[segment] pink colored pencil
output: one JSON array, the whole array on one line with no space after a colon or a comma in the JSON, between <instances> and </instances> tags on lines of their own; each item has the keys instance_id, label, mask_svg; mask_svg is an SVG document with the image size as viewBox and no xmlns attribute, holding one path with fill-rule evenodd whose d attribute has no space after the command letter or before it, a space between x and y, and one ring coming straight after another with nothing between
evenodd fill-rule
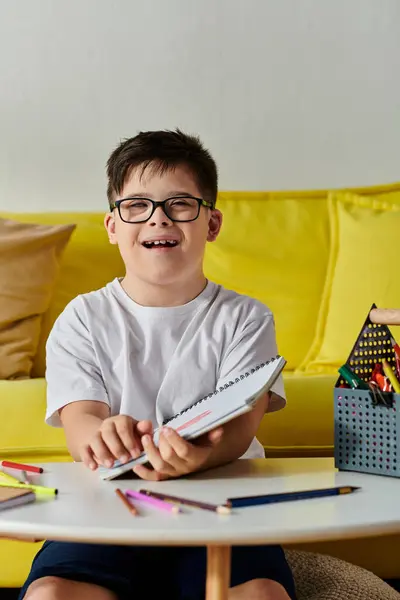
<instances>
[{"instance_id":1,"label":"pink colored pencil","mask_svg":"<svg viewBox=\"0 0 400 600\"><path fill-rule=\"evenodd\" d=\"M171 503L163 501L159 499L154 498L133 490L126 490L126 495L138 500L142 501L156 508L170 512L175 514L181 511L178 506Z\"/></svg>"}]
</instances>

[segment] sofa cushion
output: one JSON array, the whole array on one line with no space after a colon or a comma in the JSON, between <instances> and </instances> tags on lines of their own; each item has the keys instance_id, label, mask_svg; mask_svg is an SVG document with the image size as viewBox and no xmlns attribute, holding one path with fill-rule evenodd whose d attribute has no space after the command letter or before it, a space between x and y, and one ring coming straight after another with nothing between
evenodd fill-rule
<instances>
[{"instance_id":1,"label":"sofa cushion","mask_svg":"<svg viewBox=\"0 0 400 600\"><path fill-rule=\"evenodd\" d=\"M9 457L18 458L22 461L58 461L68 459L64 430L60 428L53 428L46 425L44 420L46 405L46 381L42 378L14 381L0 381L0 403L2 417L0 423L0 456L4 458Z\"/></svg>"},{"instance_id":2,"label":"sofa cushion","mask_svg":"<svg viewBox=\"0 0 400 600\"><path fill-rule=\"evenodd\" d=\"M41 225L24 223L8 219L0 219L0 379L18 379L30 376L34 357L37 350L41 328L41 318L49 307L60 263L60 257L74 229L75 225Z\"/></svg>"},{"instance_id":3,"label":"sofa cushion","mask_svg":"<svg viewBox=\"0 0 400 600\"><path fill-rule=\"evenodd\" d=\"M284 371L284 381L288 403L284 409L275 413L269 413L264 417L257 434L258 438L263 445L268 456L323 456L332 454L333 438L333 389L335 377L331 375L320 375L310 376ZM2 408L2 419L0 423L0 457L13 457L30 462L70 460L63 429L50 427L44 421L46 402L46 383L44 377L19 381L0 381L0 404Z\"/></svg>"},{"instance_id":4,"label":"sofa cushion","mask_svg":"<svg viewBox=\"0 0 400 600\"><path fill-rule=\"evenodd\" d=\"M0 538L0 561L3 566L0 572L0 584L2 588L18 588L22 586L27 578L34 558L42 546L44 542L36 543L30 543ZM17 598L17 593L8 596L6 590L0 591L0 598L4 596L4 600L8 598Z\"/></svg>"},{"instance_id":5,"label":"sofa cushion","mask_svg":"<svg viewBox=\"0 0 400 600\"><path fill-rule=\"evenodd\" d=\"M368 198L350 193L332 193L328 199L331 223L331 235L332 243L326 284L319 314L315 339L303 366L305 371L332 373L337 372L338 367L346 361L373 302L383 308L400 307L400 278L398 274L398 261L397 252L400 228L400 191ZM396 335L395 327L392 334Z\"/></svg>"},{"instance_id":6,"label":"sofa cushion","mask_svg":"<svg viewBox=\"0 0 400 600\"><path fill-rule=\"evenodd\" d=\"M284 371L284 382L287 399L287 405L283 410L268 414L262 420L257 436L264 447L267 457L282 457L289 456L296 457L329 456L333 456L334 428L334 417L333 390L336 379L336 375L308 375Z\"/></svg>"},{"instance_id":7,"label":"sofa cushion","mask_svg":"<svg viewBox=\"0 0 400 600\"><path fill-rule=\"evenodd\" d=\"M118 276L123 276L125 272L123 263L116 246L110 244L103 223L104 213L39 213L15 215L8 213L0 213L0 217L15 218L25 222L47 224L56 224L75 223L76 227L62 257L60 268L51 302L43 318L38 347L32 370L32 377L43 377L45 372L45 343L55 320L69 302L79 294L91 291L99 288Z\"/></svg>"},{"instance_id":8,"label":"sofa cushion","mask_svg":"<svg viewBox=\"0 0 400 600\"><path fill-rule=\"evenodd\" d=\"M217 207L221 209L224 217L222 229L217 241L206 246L205 273L212 280L238 292L255 297L269 306L275 315L278 349L287 361L287 369L291 370L299 366L308 351L314 336L316 319L325 282L327 263L329 252L329 224L325 193L290 193L224 192L219 194Z\"/></svg>"}]
</instances>

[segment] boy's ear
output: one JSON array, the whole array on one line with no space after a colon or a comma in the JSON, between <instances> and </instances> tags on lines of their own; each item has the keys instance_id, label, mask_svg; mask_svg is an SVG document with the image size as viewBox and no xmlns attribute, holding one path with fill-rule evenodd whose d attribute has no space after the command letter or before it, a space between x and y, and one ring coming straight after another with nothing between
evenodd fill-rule
<instances>
[{"instance_id":1,"label":"boy's ear","mask_svg":"<svg viewBox=\"0 0 400 600\"><path fill-rule=\"evenodd\" d=\"M209 226L207 238L207 241L212 242L216 240L221 229L223 216L221 212L217 209L213 209L211 213L208 225Z\"/></svg>"},{"instance_id":2,"label":"boy's ear","mask_svg":"<svg viewBox=\"0 0 400 600\"><path fill-rule=\"evenodd\" d=\"M114 214L111 212L105 214L104 221L104 225L106 229L108 234L109 242L112 244L117 244L117 241L115 229L115 221Z\"/></svg>"}]
</instances>

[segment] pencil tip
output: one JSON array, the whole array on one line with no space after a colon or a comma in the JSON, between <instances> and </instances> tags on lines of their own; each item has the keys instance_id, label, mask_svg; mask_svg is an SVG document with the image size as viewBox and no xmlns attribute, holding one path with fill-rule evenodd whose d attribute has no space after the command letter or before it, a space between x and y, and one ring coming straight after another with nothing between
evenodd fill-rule
<instances>
[{"instance_id":1,"label":"pencil tip","mask_svg":"<svg viewBox=\"0 0 400 600\"><path fill-rule=\"evenodd\" d=\"M230 514L231 512L231 507L226 505L221 505L217 507L216 511L220 514Z\"/></svg>"},{"instance_id":2,"label":"pencil tip","mask_svg":"<svg viewBox=\"0 0 400 600\"><path fill-rule=\"evenodd\" d=\"M343 494L348 494L360 489L360 487L354 486L344 486L340 489L340 493Z\"/></svg>"}]
</instances>

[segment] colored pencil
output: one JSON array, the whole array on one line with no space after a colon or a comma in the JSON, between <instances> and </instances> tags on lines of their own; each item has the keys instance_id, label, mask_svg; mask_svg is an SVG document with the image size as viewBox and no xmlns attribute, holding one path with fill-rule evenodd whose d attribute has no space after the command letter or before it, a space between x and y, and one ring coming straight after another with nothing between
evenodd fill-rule
<instances>
[{"instance_id":1,"label":"colored pencil","mask_svg":"<svg viewBox=\"0 0 400 600\"><path fill-rule=\"evenodd\" d=\"M132 515L136 516L139 514L135 506L132 505L127 498L123 492L118 488L114 490L118 496L127 508Z\"/></svg>"},{"instance_id":2,"label":"colored pencil","mask_svg":"<svg viewBox=\"0 0 400 600\"><path fill-rule=\"evenodd\" d=\"M11 468L19 470L24 470L29 472L38 473L43 473L43 468L14 462L4 460L0 462L2 466L7 468Z\"/></svg>"},{"instance_id":3,"label":"colored pencil","mask_svg":"<svg viewBox=\"0 0 400 600\"><path fill-rule=\"evenodd\" d=\"M31 482L28 477L26 471L22 471L23 482L26 484L31 484Z\"/></svg>"},{"instance_id":4,"label":"colored pencil","mask_svg":"<svg viewBox=\"0 0 400 600\"><path fill-rule=\"evenodd\" d=\"M288 492L265 495L261 495L242 497L228 498L227 504L233 508L276 503L287 501L306 499L317 498L337 495L348 494L360 489L359 487L349 486L339 486L339 487L311 490L307 490L295 492Z\"/></svg>"},{"instance_id":5,"label":"colored pencil","mask_svg":"<svg viewBox=\"0 0 400 600\"><path fill-rule=\"evenodd\" d=\"M194 500L171 495L154 492L150 490L145 489L141 489L140 492L149 496L155 498L168 502L185 505L192 506L196 508L212 511L221 514L231 514L231 507L224 505L217 505Z\"/></svg>"},{"instance_id":6,"label":"colored pencil","mask_svg":"<svg viewBox=\"0 0 400 600\"><path fill-rule=\"evenodd\" d=\"M132 497L137 500L141 501L161 510L164 510L175 514L181 511L178 506L172 504L156 498L153 498L145 494L132 490L127 490L125 495Z\"/></svg>"},{"instance_id":7,"label":"colored pencil","mask_svg":"<svg viewBox=\"0 0 400 600\"><path fill-rule=\"evenodd\" d=\"M382 362L383 370L385 374L388 378L393 388L393 389L396 393L400 393L400 384L397 378L390 365L386 359L383 359Z\"/></svg>"},{"instance_id":8,"label":"colored pencil","mask_svg":"<svg viewBox=\"0 0 400 600\"><path fill-rule=\"evenodd\" d=\"M397 376L400 380L400 348L395 340L391 335L391 342L395 355L396 370Z\"/></svg>"}]
</instances>

